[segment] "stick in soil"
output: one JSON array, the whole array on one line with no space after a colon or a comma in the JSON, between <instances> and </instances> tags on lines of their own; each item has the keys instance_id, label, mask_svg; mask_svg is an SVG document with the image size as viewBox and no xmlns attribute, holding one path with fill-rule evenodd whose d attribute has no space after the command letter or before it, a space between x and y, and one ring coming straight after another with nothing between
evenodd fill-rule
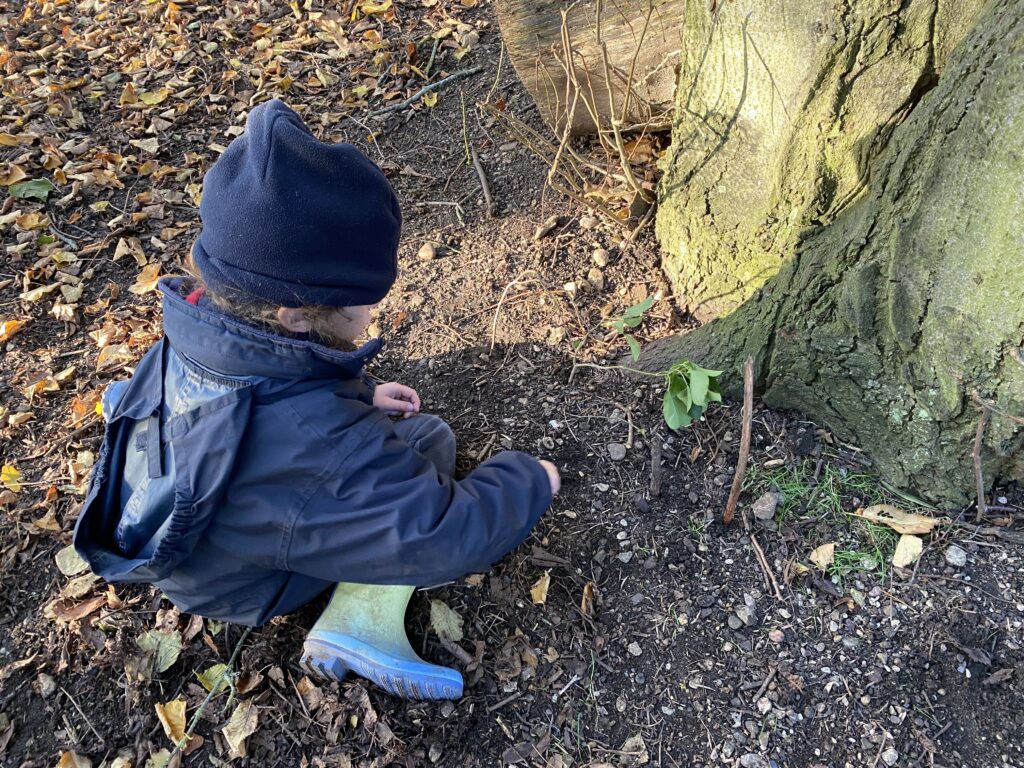
<instances>
[{"instance_id":1,"label":"stick in soil","mask_svg":"<svg viewBox=\"0 0 1024 768\"><path fill-rule=\"evenodd\" d=\"M479 73L483 69L480 65L469 69L458 71L451 75L436 82L423 87L410 97L401 102L370 113L369 117L379 117L408 107L425 94L438 89L456 80Z\"/></svg>"},{"instance_id":2,"label":"stick in soil","mask_svg":"<svg viewBox=\"0 0 1024 768\"><path fill-rule=\"evenodd\" d=\"M730 494L723 516L723 523L727 525L731 523L738 501L746 471L750 448L752 425L753 393L753 357L748 357L744 366L744 396L742 416L742 430L740 447L735 476ZM745 527L749 526L746 516L744 516Z\"/></svg>"},{"instance_id":3,"label":"stick in soil","mask_svg":"<svg viewBox=\"0 0 1024 768\"><path fill-rule=\"evenodd\" d=\"M772 588L775 596L782 603L783 598L777 582L765 555L757 540L755 535L751 534L751 542L760 565L766 577L766 580Z\"/></svg>"},{"instance_id":4,"label":"stick in soil","mask_svg":"<svg viewBox=\"0 0 1024 768\"><path fill-rule=\"evenodd\" d=\"M225 668L213 683L209 692L192 717L187 730L182 740L177 743L168 760L168 765L173 765L173 761L181 752L182 748L188 744L195 732L197 726L206 708L215 695L220 689L227 676L233 672L235 664L246 641L252 631L253 627L247 627L239 640L236 644L228 663Z\"/></svg>"},{"instance_id":5,"label":"stick in soil","mask_svg":"<svg viewBox=\"0 0 1024 768\"><path fill-rule=\"evenodd\" d=\"M980 523L984 520L987 511L986 506L984 482L981 453L985 434L989 420L991 411L987 406L983 405L975 437L973 449L973 458L977 490L977 505L976 522Z\"/></svg>"},{"instance_id":6,"label":"stick in soil","mask_svg":"<svg viewBox=\"0 0 1024 768\"><path fill-rule=\"evenodd\" d=\"M474 147L470 146L470 150L473 166L476 172L480 182L485 200L485 204L488 217L493 218L494 214L493 202L487 178L484 170Z\"/></svg>"}]
</instances>

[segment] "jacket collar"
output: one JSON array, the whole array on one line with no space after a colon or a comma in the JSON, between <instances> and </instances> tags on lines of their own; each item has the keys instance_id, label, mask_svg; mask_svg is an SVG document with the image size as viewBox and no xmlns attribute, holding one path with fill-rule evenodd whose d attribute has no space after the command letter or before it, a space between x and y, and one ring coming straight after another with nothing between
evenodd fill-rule
<instances>
[{"instance_id":1,"label":"jacket collar","mask_svg":"<svg viewBox=\"0 0 1024 768\"><path fill-rule=\"evenodd\" d=\"M338 378L347 379L359 377L365 365L378 354L384 343L375 338L353 352L337 350L311 341L282 337L247 324L221 312L207 299L201 299L197 306L187 303L180 293L185 277L161 278L159 285L163 298L164 332L172 348L199 364L227 376L260 376L289 379L305 378L324 379Z\"/></svg>"}]
</instances>

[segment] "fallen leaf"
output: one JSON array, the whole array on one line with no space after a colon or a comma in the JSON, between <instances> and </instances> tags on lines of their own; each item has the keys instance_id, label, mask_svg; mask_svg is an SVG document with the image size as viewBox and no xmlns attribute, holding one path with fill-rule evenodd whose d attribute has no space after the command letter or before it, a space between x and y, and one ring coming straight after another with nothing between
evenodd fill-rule
<instances>
[{"instance_id":1,"label":"fallen leaf","mask_svg":"<svg viewBox=\"0 0 1024 768\"><path fill-rule=\"evenodd\" d=\"M56 564L61 573L67 576L74 576L89 569L88 563L78 554L73 545L68 545L60 550L55 557Z\"/></svg>"},{"instance_id":2,"label":"fallen leaf","mask_svg":"<svg viewBox=\"0 0 1024 768\"><path fill-rule=\"evenodd\" d=\"M131 256L139 266L144 266L149 262L142 248L140 239L136 237L119 239L112 258L116 262L127 256Z\"/></svg>"},{"instance_id":3,"label":"fallen leaf","mask_svg":"<svg viewBox=\"0 0 1024 768\"><path fill-rule=\"evenodd\" d=\"M836 545L833 541L813 549L809 557L810 561L816 566L823 571L827 569L833 562Z\"/></svg>"},{"instance_id":4,"label":"fallen leaf","mask_svg":"<svg viewBox=\"0 0 1024 768\"><path fill-rule=\"evenodd\" d=\"M128 288L130 292L137 295L141 295L155 290L160 276L161 266L160 262L154 262L144 267L141 271L135 283Z\"/></svg>"},{"instance_id":5,"label":"fallen leaf","mask_svg":"<svg viewBox=\"0 0 1024 768\"><path fill-rule=\"evenodd\" d=\"M319 708L323 702L323 693L309 677L303 676L296 684L296 688L307 710L311 713L315 713Z\"/></svg>"},{"instance_id":6,"label":"fallen leaf","mask_svg":"<svg viewBox=\"0 0 1024 768\"><path fill-rule=\"evenodd\" d=\"M48 605L48 613L56 620L67 623L83 619L106 605L106 595L95 597L80 603L74 603L64 600L59 600Z\"/></svg>"},{"instance_id":7,"label":"fallen leaf","mask_svg":"<svg viewBox=\"0 0 1024 768\"><path fill-rule=\"evenodd\" d=\"M431 601L431 613L430 617L431 625L435 632L440 638L449 640L457 643L463 639L463 619L442 601L435 599Z\"/></svg>"},{"instance_id":8,"label":"fallen leaf","mask_svg":"<svg viewBox=\"0 0 1024 768\"><path fill-rule=\"evenodd\" d=\"M46 202L50 193L56 189L54 185L47 179L34 179L36 180L25 181L10 185L10 193L12 197L19 199L36 199L42 202Z\"/></svg>"},{"instance_id":9,"label":"fallen leaf","mask_svg":"<svg viewBox=\"0 0 1024 768\"><path fill-rule=\"evenodd\" d=\"M923 540L917 536L910 534L902 534L897 544L892 560L893 565L897 567L903 568L907 567L917 561L921 554L923 549Z\"/></svg>"},{"instance_id":10,"label":"fallen leaf","mask_svg":"<svg viewBox=\"0 0 1024 768\"><path fill-rule=\"evenodd\" d=\"M596 593L595 586L592 582L587 582L584 586L581 599L580 609L584 616L593 619L594 613Z\"/></svg>"},{"instance_id":11,"label":"fallen leaf","mask_svg":"<svg viewBox=\"0 0 1024 768\"><path fill-rule=\"evenodd\" d=\"M118 344L114 345L108 345L101 350L97 358L96 369L100 371L108 370L117 368L131 362L133 358L132 354L126 344Z\"/></svg>"},{"instance_id":12,"label":"fallen leaf","mask_svg":"<svg viewBox=\"0 0 1024 768\"><path fill-rule=\"evenodd\" d=\"M157 752L152 754L146 761L144 768L168 768L171 756L170 750L162 749Z\"/></svg>"},{"instance_id":13,"label":"fallen leaf","mask_svg":"<svg viewBox=\"0 0 1024 768\"><path fill-rule=\"evenodd\" d=\"M156 91L146 91L138 94L138 99L148 106L154 106L163 102L171 93L166 89L160 89Z\"/></svg>"},{"instance_id":14,"label":"fallen leaf","mask_svg":"<svg viewBox=\"0 0 1024 768\"><path fill-rule=\"evenodd\" d=\"M169 632L150 630L139 637L136 642L140 649L152 657L155 672L162 673L171 667L177 660L182 648L182 641L180 633L176 630Z\"/></svg>"},{"instance_id":15,"label":"fallen leaf","mask_svg":"<svg viewBox=\"0 0 1024 768\"><path fill-rule=\"evenodd\" d=\"M135 140L130 140L129 144L136 147L149 154L156 154L159 150L159 142L157 138L153 137L147 139Z\"/></svg>"},{"instance_id":16,"label":"fallen leaf","mask_svg":"<svg viewBox=\"0 0 1024 768\"><path fill-rule=\"evenodd\" d=\"M0 483L5 488L15 493L19 493L22 487L20 482L22 475L13 465L5 464L0 471Z\"/></svg>"},{"instance_id":17,"label":"fallen leaf","mask_svg":"<svg viewBox=\"0 0 1024 768\"><path fill-rule=\"evenodd\" d=\"M885 525L902 534L923 534L931 532L936 526L948 523L948 517L932 517L904 511L892 505L884 504L878 504L867 508L855 510L854 514L872 522Z\"/></svg>"},{"instance_id":18,"label":"fallen leaf","mask_svg":"<svg viewBox=\"0 0 1024 768\"><path fill-rule=\"evenodd\" d=\"M186 726L186 702L182 699L178 699L162 704L156 702L155 707L157 716L168 738L176 745L184 739Z\"/></svg>"},{"instance_id":19,"label":"fallen leaf","mask_svg":"<svg viewBox=\"0 0 1024 768\"><path fill-rule=\"evenodd\" d=\"M57 768L92 768L92 762L89 758L81 756L74 752L63 752L57 765Z\"/></svg>"},{"instance_id":20,"label":"fallen leaf","mask_svg":"<svg viewBox=\"0 0 1024 768\"><path fill-rule=\"evenodd\" d=\"M54 283L49 285L39 287L22 293L19 298L24 301L34 302L38 301L50 293L56 290L60 287L61 283Z\"/></svg>"},{"instance_id":21,"label":"fallen leaf","mask_svg":"<svg viewBox=\"0 0 1024 768\"><path fill-rule=\"evenodd\" d=\"M246 738L255 732L258 726L258 710L250 699L239 703L232 714L228 724L221 730L230 748L230 757L234 758L246 756L245 742Z\"/></svg>"},{"instance_id":22,"label":"fallen leaf","mask_svg":"<svg viewBox=\"0 0 1024 768\"><path fill-rule=\"evenodd\" d=\"M21 330L29 322L26 320L9 320L0 322L0 343L4 343Z\"/></svg>"},{"instance_id":23,"label":"fallen leaf","mask_svg":"<svg viewBox=\"0 0 1024 768\"><path fill-rule=\"evenodd\" d=\"M10 165L6 171L0 172L0 186L10 186L21 181L27 177L27 173L19 165Z\"/></svg>"},{"instance_id":24,"label":"fallen leaf","mask_svg":"<svg viewBox=\"0 0 1024 768\"><path fill-rule=\"evenodd\" d=\"M31 212L17 217L14 222L20 229L28 231L45 228L49 226L50 222L49 217L43 214L36 212Z\"/></svg>"},{"instance_id":25,"label":"fallen leaf","mask_svg":"<svg viewBox=\"0 0 1024 768\"><path fill-rule=\"evenodd\" d=\"M531 598L534 604L542 605L546 603L548 591L550 584L550 571L545 571L541 577L535 582L531 588Z\"/></svg>"},{"instance_id":26,"label":"fallen leaf","mask_svg":"<svg viewBox=\"0 0 1024 768\"><path fill-rule=\"evenodd\" d=\"M195 673L199 681L208 692L212 692L216 685L218 693L226 687L228 680L225 673L228 668L226 664L218 663L199 673Z\"/></svg>"}]
</instances>

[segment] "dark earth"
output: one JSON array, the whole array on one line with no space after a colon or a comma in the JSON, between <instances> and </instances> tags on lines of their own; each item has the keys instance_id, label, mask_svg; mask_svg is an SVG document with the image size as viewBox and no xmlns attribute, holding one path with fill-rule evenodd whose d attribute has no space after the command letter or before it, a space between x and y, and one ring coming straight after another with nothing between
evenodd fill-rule
<instances>
[{"instance_id":1,"label":"dark earth","mask_svg":"<svg viewBox=\"0 0 1024 768\"><path fill-rule=\"evenodd\" d=\"M29 321L4 339L0 370L0 453L5 469L0 528L0 762L5 766L163 766L174 747L154 707L180 698L190 719L208 694L196 676L240 650L230 682L205 708L180 764L259 766L822 766L1024 767L1024 559L1011 534L1021 526L1024 498L1017 488L996 488L983 529L974 528L974 508L934 510L876 480L860 448L792 415L754 407L752 450L736 521L720 523L737 464L742 423L739 403L714 407L692 427L673 433L661 417L662 380L581 365L619 365L628 348L608 323L651 294L658 299L636 333L641 342L685 331L691 322L675 310L651 229L609 221L545 188L546 166L477 103L488 102L551 138L505 57L492 5L488 0L337 3L114 4L91 2L0 4L4 32L0 180L5 181L0 321ZM426 409L449 419L460 440L460 472L507 447L550 458L563 469L564 489L527 542L487 572L416 593L408 616L410 638L426 659L464 669L468 690L459 702L404 703L359 680L327 684L307 678L296 662L319 604L250 632L180 614L153 589L107 586L86 575L64 576L54 558L67 545L101 433L92 405L108 381L125 377L160 330L152 267L173 275L199 227L195 185L253 104L274 95L290 101L324 140L352 140L383 166L405 206L401 277L376 318L389 347L372 373L417 387ZM950 520L925 535L921 560L901 570L890 563L898 534L853 516L856 509L881 502ZM458 659L431 629L431 600L444 602L463 622ZM433 108L419 98L380 117L370 114L414 95L425 84L475 66L483 69L439 87ZM15 168L56 185L46 200L14 197ZM181 638L180 654L158 655L139 646L144 635ZM223 732L232 717L248 719L241 748L232 750ZM494 202L491 217L466 146L477 152ZM837 548L823 572L811 563L811 551L833 541ZM543 604L530 596L546 573L550 580ZM757 519L753 502L779 504ZM741 380L741 360L722 379Z\"/></svg>"}]
</instances>

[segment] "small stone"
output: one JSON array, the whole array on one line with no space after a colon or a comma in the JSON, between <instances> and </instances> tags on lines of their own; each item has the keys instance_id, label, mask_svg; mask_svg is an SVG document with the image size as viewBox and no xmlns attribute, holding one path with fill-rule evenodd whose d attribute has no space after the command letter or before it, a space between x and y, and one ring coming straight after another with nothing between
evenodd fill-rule
<instances>
[{"instance_id":1,"label":"small stone","mask_svg":"<svg viewBox=\"0 0 1024 768\"><path fill-rule=\"evenodd\" d=\"M636 593L630 597L630 603L634 606L638 606L643 602L645 598L642 593Z\"/></svg>"},{"instance_id":2,"label":"small stone","mask_svg":"<svg viewBox=\"0 0 1024 768\"><path fill-rule=\"evenodd\" d=\"M766 715L772 708L772 704L770 700L766 697L762 697L756 701L756 707L759 714Z\"/></svg>"},{"instance_id":3,"label":"small stone","mask_svg":"<svg viewBox=\"0 0 1024 768\"><path fill-rule=\"evenodd\" d=\"M443 751L440 745L436 743L431 744L428 751L428 758L431 763L437 763L441 756Z\"/></svg>"},{"instance_id":4,"label":"small stone","mask_svg":"<svg viewBox=\"0 0 1024 768\"><path fill-rule=\"evenodd\" d=\"M563 288L567 294L573 295L577 293L578 289L577 283L573 281L569 281L564 284Z\"/></svg>"},{"instance_id":5,"label":"small stone","mask_svg":"<svg viewBox=\"0 0 1024 768\"><path fill-rule=\"evenodd\" d=\"M785 635L783 631L779 629L772 629L768 634L769 639L773 642L779 644L783 642L785 638Z\"/></svg>"},{"instance_id":6,"label":"small stone","mask_svg":"<svg viewBox=\"0 0 1024 768\"><path fill-rule=\"evenodd\" d=\"M734 630L738 630L745 625L742 620L738 617L734 615L730 615L727 620L728 626Z\"/></svg>"},{"instance_id":7,"label":"small stone","mask_svg":"<svg viewBox=\"0 0 1024 768\"><path fill-rule=\"evenodd\" d=\"M617 555L617 559L623 563L627 564L633 559L634 553L631 551L627 551L621 553Z\"/></svg>"},{"instance_id":8,"label":"small stone","mask_svg":"<svg viewBox=\"0 0 1024 768\"><path fill-rule=\"evenodd\" d=\"M746 753L740 759L740 765L744 768L769 768L769 764L766 759L755 753Z\"/></svg>"},{"instance_id":9,"label":"small stone","mask_svg":"<svg viewBox=\"0 0 1024 768\"><path fill-rule=\"evenodd\" d=\"M774 517L779 503L779 497L777 493L769 492L764 494L760 497L751 505L751 509L755 518L762 521L770 520Z\"/></svg>"},{"instance_id":10,"label":"small stone","mask_svg":"<svg viewBox=\"0 0 1024 768\"><path fill-rule=\"evenodd\" d=\"M559 218L557 215L553 215L538 226L533 235L533 240L537 242L552 232L559 223Z\"/></svg>"},{"instance_id":11,"label":"small stone","mask_svg":"<svg viewBox=\"0 0 1024 768\"><path fill-rule=\"evenodd\" d=\"M748 606L744 605L736 608L735 612L737 617L741 621L747 626L753 626L756 622L756 613Z\"/></svg>"},{"instance_id":12,"label":"small stone","mask_svg":"<svg viewBox=\"0 0 1024 768\"><path fill-rule=\"evenodd\" d=\"M437 254L435 246L431 243L427 242L421 246L417 254L419 259L423 261L430 261L436 258Z\"/></svg>"},{"instance_id":13,"label":"small stone","mask_svg":"<svg viewBox=\"0 0 1024 768\"><path fill-rule=\"evenodd\" d=\"M592 259L596 266L600 268L603 268L607 266L609 262L609 255L608 251L602 248L597 248L592 255Z\"/></svg>"},{"instance_id":14,"label":"small stone","mask_svg":"<svg viewBox=\"0 0 1024 768\"><path fill-rule=\"evenodd\" d=\"M587 280L594 289L599 291L604 289L605 283L604 277L602 272L598 267L594 267L589 270L587 277Z\"/></svg>"},{"instance_id":15,"label":"small stone","mask_svg":"<svg viewBox=\"0 0 1024 768\"><path fill-rule=\"evenodd\" d=\"M890 747L883 752L881 758L883 763L888 766L894 766L898 762L899 754L896 749Z\"/></svg>"},{"instance_id":16,"label":"small stone","mask_svg":"<svg viewBox=\"0 0 1024 768\"><path fill-rule=\"evenodd\" d=\"M954 567L961 568L965 566L967 561L967 555L966 551L957 545L953 544L946 549L944 555L946 562Z\"/></svg>"},{"instance_id":17,"label":"small stone","mask_svg":"<svg viewBox=\"0 0 1024 768\"><path fill-rule=\"evenodd\" d=\"M590 215L585 215L581 217L579 222L581 227L588 230L596 228L599 224L599 220L595 217Z\"/></svg>"},{"instance_id":18,"label":"small stone","mask_svg":"<svg viewBox=\"0 0 1024 768\"><path fill-rule=\"evenodd\" d=\"M627 452L626 448L623 444L616 442L612 442L607 445L608 454L610 459L614 461L620 461L624 459Z\"/></svg>"},{"instance_id":19,"label":"small stone","mask_svg":"<svg viewBox=\"0 0 1024 768\"><path fill-rule=\"evenodd\" d=\"M642 654L642 650L638 643L634 641L627 646L627 650L630 655L637 657Z\"/></svg>"},{"instance_id":20,"label":"small stone","mask_svg":"<svg viewBox=\"0 0 1024 768\"><path fill-rule=\"evenodd\" d=\"M53 677L45 673L40 673L34 682L33 687L42 698L47 698L53 694L57 687L57 683Z\"/></svg>"}]
</instances>

